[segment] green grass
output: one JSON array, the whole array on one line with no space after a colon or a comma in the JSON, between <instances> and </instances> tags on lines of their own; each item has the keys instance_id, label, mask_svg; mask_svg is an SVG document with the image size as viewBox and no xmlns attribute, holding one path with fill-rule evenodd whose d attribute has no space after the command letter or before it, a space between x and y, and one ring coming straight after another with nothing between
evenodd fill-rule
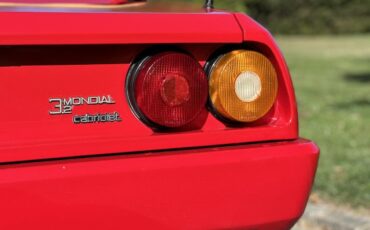
<instances>
[{"instance_id":1,"label":"green grass","mask_svg":"<svg viewBox=\"0 0 370 230\"><path fill-rule=\"evenodd\" d=\"M360 35L356 36L297 37L283 36L278 38L278 42L286 57L295 86L299 108L300 120L300 136L315 140L321 148L321 156L314 189L320 196L331 201L370 208L370 35Z\"/></svg>"}]
</instances>

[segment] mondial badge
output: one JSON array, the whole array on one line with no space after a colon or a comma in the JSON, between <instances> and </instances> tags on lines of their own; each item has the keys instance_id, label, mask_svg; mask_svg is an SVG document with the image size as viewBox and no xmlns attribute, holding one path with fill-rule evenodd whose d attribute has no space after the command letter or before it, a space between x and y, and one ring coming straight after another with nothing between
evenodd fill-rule
<instances>
[{"instance_id":1,"label":"mondial badge","mask_svg":"<svg viewBox=\"0 0 370 230\"><path fill-rule=\"evenodd\" d=\"M69 115L73 114L73 109L77 106L90 106L94 105L95 106L100 105L111 104L115 104L114 99L109 95L105 96L98 96L80 97L58 98L50 98L49 102L54 107L49 112L50 115ZM103 123L110 122L118 122L122 121L121 117L120 117L119 113L114 111L115 112L105 112L94 114L90 114L74 115L72 119L73 123L76 124Z\"/></svg>"}]
</instances>

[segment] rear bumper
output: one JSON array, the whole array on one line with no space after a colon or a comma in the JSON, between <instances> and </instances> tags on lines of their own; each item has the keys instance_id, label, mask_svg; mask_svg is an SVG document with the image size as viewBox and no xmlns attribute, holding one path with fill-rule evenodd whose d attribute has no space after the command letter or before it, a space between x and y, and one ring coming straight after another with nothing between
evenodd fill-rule
<instances>
[{"instance_id":1,"label":"rear bumper","mask_svg":"<svg viewBox=\"0 0 370 230\"><path fill-rule=\"evenodd\" d=\"M0 166L0 193L1 215L0 229L104 229L270 229L289 229L301 215L305 207L313 181L318 161L319 150L314 143L304 140L266 144L244 145L216 148L176 151L164 153L153 153L124 156L116 156L101 158L8 165Z\"/></svg>"}]
</instances>

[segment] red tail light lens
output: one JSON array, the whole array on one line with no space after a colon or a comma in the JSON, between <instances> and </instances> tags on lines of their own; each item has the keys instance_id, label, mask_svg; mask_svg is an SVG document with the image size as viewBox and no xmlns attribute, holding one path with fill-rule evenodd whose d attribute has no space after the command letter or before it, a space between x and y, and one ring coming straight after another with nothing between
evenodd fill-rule
<instances>
[{"instance_id":1,"label":"red tail light lens","mask_svg":"<svg viewBox=\"0 0 370 230\"><path fill-rule=\"evenodd\" d=\"M150 125L172 128L179 128L184 126L196 119L205 107L208 95L208 85L207 78L201 65L193 58L186 54L178 52L165 52L147 58L140 63L128 80L129 101L138 117Z\"/></svg>"}]
</instances>

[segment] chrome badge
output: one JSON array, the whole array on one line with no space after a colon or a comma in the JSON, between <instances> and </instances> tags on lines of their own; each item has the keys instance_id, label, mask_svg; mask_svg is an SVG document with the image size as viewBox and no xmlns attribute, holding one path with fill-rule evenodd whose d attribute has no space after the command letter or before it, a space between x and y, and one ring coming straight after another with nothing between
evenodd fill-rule
<instances>
[{"instance_id":1,"label":"chrome badge","mask_svg":"<svg viewBox=\"0 0 370 230\"><path fill-rule=\"evenodd\" d=\"M50 98L49 103L53 105L53 109L49 111L49 115L66 115L73 114L73 109L77 106L94 106L108 104L115 104L114 99L109 95L105 96L98 96L80 97L58 98ZM72 119L73 123L76 124L102 123L107 122L118 122L122 121L118 112L112 112L108 113L88 114L74 115Z\"/></svg>"}]
</instances>

